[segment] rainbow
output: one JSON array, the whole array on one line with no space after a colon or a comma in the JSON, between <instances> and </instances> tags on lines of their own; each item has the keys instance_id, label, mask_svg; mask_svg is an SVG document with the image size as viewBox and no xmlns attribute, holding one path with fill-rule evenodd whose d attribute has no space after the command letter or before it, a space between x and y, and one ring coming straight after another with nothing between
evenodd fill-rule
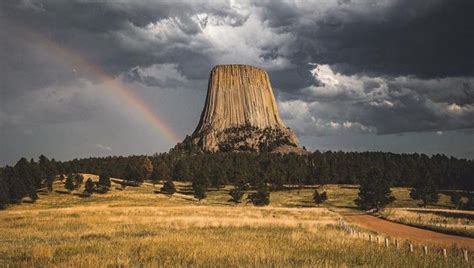
<instances>
[{"instance_id":1,"label":"rainbow","mask_svg":"<svg viewBox=\"0 0 474 268\"><path fill-rule=\"evenodd\" d=\"M129 87L117 78L115 78L109 75L99 66L87 61L77 52L69 48L63 47L44 36L38 34L27 30L26 32L36 40L40 42L46 48L53 51L58 54L76 68L78 68L83 71L93 74L103 82L104 88L109 89L114 96L117 96L130 106L134 108L138 111L154 126L166 137L168 141L175 143L180 140L180 136L170 127L166 124L164 120L157 115L146 102L145 102Z\"/></svg>"}]
</instances>

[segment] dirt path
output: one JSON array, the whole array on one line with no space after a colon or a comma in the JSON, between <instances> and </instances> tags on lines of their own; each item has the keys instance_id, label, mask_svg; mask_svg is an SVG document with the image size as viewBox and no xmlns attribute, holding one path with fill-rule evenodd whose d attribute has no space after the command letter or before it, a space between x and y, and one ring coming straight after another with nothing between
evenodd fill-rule
<instances>
[{"instance_id":1,"label":"dirt path","mask_svg":"<svg viewBox=\"0 0 474 268\"><path fill-rule=\"evenodd\" d=\"M396 238L409 240L420 243L426 243L442 245L449 247L455 244L464 248L470 248L470 250L474 250L474 239L470 238L445 234L436 232L413 227L388 221L366 214L346 214L345 217L348 221L358 225L364 228L388 235Z\"/></svg>"}]
</instances>

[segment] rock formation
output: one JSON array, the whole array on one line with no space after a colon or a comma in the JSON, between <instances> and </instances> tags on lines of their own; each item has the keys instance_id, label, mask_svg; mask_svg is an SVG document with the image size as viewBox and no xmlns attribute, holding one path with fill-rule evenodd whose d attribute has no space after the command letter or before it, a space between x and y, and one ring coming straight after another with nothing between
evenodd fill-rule
<instances>
[{"instance_id":1,"label":"rock formation","mask_svg":"<svg viewBox=\"0 0 474 268\"><path fill-rule=\"evenodd\" d=\"M229 151L248 151L259 152L264 151L283 152L294 152L301 153L305 151L299 147L298 139L292 130L286 127L280 118L268 75L264 70L249 65L218 65L211 70L206 101L198 126L191 136L187 136L184 141L176 146L175 150L198 150L206 152Z\"/></svg>"}]
</instances>

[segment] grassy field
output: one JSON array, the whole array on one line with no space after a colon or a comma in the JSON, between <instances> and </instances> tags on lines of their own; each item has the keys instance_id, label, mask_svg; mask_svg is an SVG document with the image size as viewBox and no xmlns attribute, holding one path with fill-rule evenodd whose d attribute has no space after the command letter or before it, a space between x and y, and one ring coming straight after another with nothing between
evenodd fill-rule
<instances>
[{"instance_id":1,"label":"grassy field","mask_svg":"<svg viewBox=\"0 0 474 268\"><path fill-rule=\"evenodd\" d=\"M395 208L390 208L381 213L384 218L396 222L410 225L441 232L471 237L474 237L474 211L464 211L441 209L417 209Z\"/></svg>"},{"instance_id":2,"label":"grassy field","mask_svg":"<svg viewBox=\"0 0 474 268\"><path fill-rule=\"evenodd\" d=\"M190 184L180 183L178 187L179 193L171 197L153 192L159 188L146 183L140 187L127 187L123 192L114 188L108 194L95 194L90 198L82 198L77 195L54 192L40 197L36 203L14 206L0 212L0 265L7 264L18 266L71 266L77 267L118 266L232 266L276 266L280 267L309 266L384 266L409 267L470 266L461 258L452 255L446 261L439 253L431 252L427 255L383 247L349 235L336 225L342 217L333 208L351 208L358 189L329 185L325 187L329 194L328 204L317 208L311 201L312 189L272 192L270 207L256 207L244 203L237 205L228 202L228 188L208 192L208 198L198 203L190 194ZM407 189L395 189L396 196L406 196ZM60 189L63 185L56 183L55 188ZM401 200L402 205L408 200Z\"/></svg>"}]
</instances>

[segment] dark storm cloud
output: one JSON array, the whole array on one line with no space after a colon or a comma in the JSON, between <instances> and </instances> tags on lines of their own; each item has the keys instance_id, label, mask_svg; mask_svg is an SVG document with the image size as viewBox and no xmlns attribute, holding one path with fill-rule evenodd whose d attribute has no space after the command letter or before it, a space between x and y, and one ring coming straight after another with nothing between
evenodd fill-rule
<instances>
[{"instance_id":1,"label":"dark storm cloud","mask_svg":"<svg viewBox=\"0 0 474 268\"><path fill-rule=\"evenodd\" d=\"M439 1L354 1L326 7L326 1L298 8L298 4L280 3L272 3L270 8L265 8L264 19L268 20L270 26L282 28L296 33L298 39L294 50L298 51L293 61L308 61L338 66L337 70L346 74L369 73L376 75L413 75L425 77L468 76L474 75L474 22L471 12L474 8L474 2L467 0ZM319 6L322 12L315 12Z\"/></svg>"}]
</instances>

